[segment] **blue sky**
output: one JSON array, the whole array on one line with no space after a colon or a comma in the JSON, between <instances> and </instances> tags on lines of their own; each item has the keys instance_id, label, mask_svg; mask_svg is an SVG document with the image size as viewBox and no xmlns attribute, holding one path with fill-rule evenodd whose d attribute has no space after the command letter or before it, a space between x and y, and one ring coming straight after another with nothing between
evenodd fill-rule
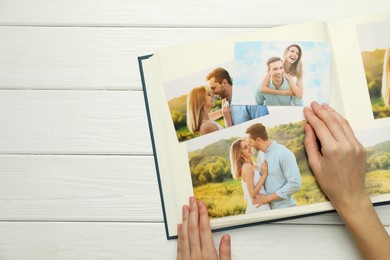
<instances>
[{"instance_id":1,"label":"blue sky","mask_svg":"<svg viewBox=\"0 0 390 260\"><path fill-rule=\"evenodd\" d=\"M283 57L283 54L286 47L293 43L300 45L302 49L303 77L304 94L303 98L305 106L313 100L329 103L331 53L330 48L330 44L326 42L270 42L260 41L258 42L239 42L235 44L235 69L231 74L234 82L233 95L235 104L255 104L255 94L258 89L267 71L266 60L273 56Z\"/></svg>"}]
</instances>

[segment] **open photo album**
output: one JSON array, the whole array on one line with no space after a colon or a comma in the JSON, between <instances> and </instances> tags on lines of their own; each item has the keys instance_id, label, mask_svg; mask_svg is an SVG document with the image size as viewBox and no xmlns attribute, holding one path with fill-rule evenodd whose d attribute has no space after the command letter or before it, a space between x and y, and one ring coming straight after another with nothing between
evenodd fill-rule
<instances>
[{"instance_id":1,"label":"open photo album","mask_svg":"<svg viewBox=\"0 0 390 260\"><path fill-rule=\"evenodd\" d=\"M317 22L262 29L247 33L195 43L161 48L151 55L138 57L164 217L167 239L177 238L177 226L181 221L182 205L187 204L191 195L206 203L213 231L333 211L332 206L320 188L308 164L306 151L303 144L305 119L302 110L312 102L327 103L346 118L354 130L356 136L368 152L366 168L366 187L374 204L384 204L390 202L390 34L385 33L390 27L390 13L328 23Z\"/></svg>"}]
</instances>

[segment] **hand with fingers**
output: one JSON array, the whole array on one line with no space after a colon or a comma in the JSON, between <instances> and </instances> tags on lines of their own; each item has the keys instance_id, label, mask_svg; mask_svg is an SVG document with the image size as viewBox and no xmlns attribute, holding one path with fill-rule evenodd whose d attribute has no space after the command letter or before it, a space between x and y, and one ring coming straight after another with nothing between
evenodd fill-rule
<instances>
[{"instance_id":1,"label":"hand with fingers","mask_svg":"<svg viewBox=\"0 0 390 260\"><path fill-rule=\"evenodd\" d=\"M304 112L309 124L305 125L305 144L310 166L315 174L317 179L323 190L336 209L341 209L349 205L355 205L368 196L365 189L365 178L366 150L356 138L348 122L340 115L326 104L320 105L314 102L311 110L305 107ZM321 150L318 146L316 139L318 137L321 144Z\"/></svg>"},{"instance_id":2,"label":"hand with fingers","mask_svg":"<svg viewBox=\"0 0 390 260\"><path fill-rule=\"evenodd\" d=\"M372 205L365 188L365 176L366 152L364 148L356 138L348 122L340 115L326 104L320 105L316 102L312 102L311 109L305 106L304 113L308 123L305 127L305 138L304 142L310 167L311 167L320 186L344 221L355 240L363 257L367 259L387 259L390 255L390 238L380 221ZM321 143L319 147L317 140Z\"/></svg>"},{"instance_id":3,"label":"hand with fingers","mask_svg":"<svg viewBox=\"0 0 390 260\"><path fill-rule=\"evenodd\" d=\"M198 260L205 259L210 259L231 260L231 240L229 235L223 235L219 245L219 258L215 247L211 231L210 223L208 215L207 208L203 202L197 201L194 197L190 197L190 206L184 205L182 215L182 224L178 224L178 236L177 259L180 260L194 259Z\"/></svg>"}]
</instances>

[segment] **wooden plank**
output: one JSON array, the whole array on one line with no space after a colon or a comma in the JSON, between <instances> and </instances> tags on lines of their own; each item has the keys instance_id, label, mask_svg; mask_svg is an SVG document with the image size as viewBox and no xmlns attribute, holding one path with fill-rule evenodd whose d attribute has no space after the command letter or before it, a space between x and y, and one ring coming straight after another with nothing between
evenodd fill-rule
<instances>
[{"instance_id":1,"label":"wooden plank","mask_svg":"<svg viewBox=\"0 0 390 260\"><path fill-rule=\"evenodd\" d=\"M114 221L147 222L162 222L163 218L153 156L87 156L83 155L69 156L41 155L0 155L0 171L1 175L0 190L0 221L27 221L31 220L46 221ZM281 224L322 224L342 225L342 221L335 212L321 215L290 220L281 222ZM390 225L390 205L375 208L384 224Z\"/></svg>"},{"instance_id":2,"label":"wooden plank","mask_svg":"<svg viewBox=\"0 0 390 260\"><path fill-rule=\"evenodd\" d=\"M0 89L101 89L142 90L137 57L155 52L160 47L225 36L247 31L254 29L236 28L229 29L219 28L105 28L29 27L14 27L2 26L0 30ZM21 17L20 13L17 17Z\"/></svg>"},{"instance_id":3,"label":"wooden plank","mask_svg":"<svg viewBox=\"0 0 390 260\"><path fill-rule=\"evenodd\" d=\"M224 26L252 26L261 27L317 20L332 20L371 13L390 11L390 3L386 0L373 0L369 2L365 0L340 1L336 0L321 1L301 0L293 1L285 0L265 1L249 0L244 3L233 1L218 0L214 1L198 1L186 0L182 1L172 0L159 1L147 0L118 0L114 1L106 0L85 1L71 0L60 2L44 0L26 0L22 1L8 0L2 0L0 6L0 24L5 25L86 26L135 26L139 27L148 26L170 27L175 26L199 26L203 27Z\"/></svg>"},{"instance_id":4,"label":"wooden plank","mask_svg":"<svg viewBox=\"0 0 390 260\"><path fill-rule=\"evenodd\" d=\"M152 156L44 156L30 156L0 155L0 171L1 175L0 190L0 220L24 221L28 220L51 221L127 221L162 222L163 218L157 180Z\"/></svg>"},{"instance_id":5,"label":"wooden plank","mask_svg":"<svg viewBox=\"0 0 390 260\"><path fill-rule=\"evenodd\" d=\"M138 91L46 91L30 90L26 91L14 90L2 90L0 94L0 117L2 121L0 125L0 153L20 153L59 154L150 154L152 150L144 102L143 93Z\"/></svg>"},{"instance_id":6,"label":"wooden plank","mask_svg":"<svg viewBox=\"0 0 390 260\"><path fill-rule=\"evenodd\" d=\"M127 223L44 223L25 222L21 223L0 222L0 258L4 260L17 259L23 260L60 259L82 259L86 260L109 259L176 259L176 240L166 241L163 224ZM257 259L261 258L274 259L360 259L358 251L351 238L343 226L289 226L272 224L257 226L227 231L232 237L232 259ZM222 233L214 233L214 240L217 246ZM276 244L283 245L283 250L277 250Z\"/></svg>"}]
</instances>

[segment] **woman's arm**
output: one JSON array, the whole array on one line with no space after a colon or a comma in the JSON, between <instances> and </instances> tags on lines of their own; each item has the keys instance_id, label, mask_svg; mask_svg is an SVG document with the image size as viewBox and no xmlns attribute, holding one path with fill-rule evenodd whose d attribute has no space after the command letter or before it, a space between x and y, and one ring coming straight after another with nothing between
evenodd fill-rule
<instances>
[{"instance_id":1,"label":"woman's arm","mask_svg":"<svg viewBox=\"0 0 390 260\"><path fill-rule=\"evenodd\" d=\"M199 130L200 135L202 135L210 133L216 131L220 130L219 129L218 127L210 122L209 122L205 121L207 122L202 123Z\"/></svg>"},{"instance_id":2,"label":"woman's arm","mask_svg":"<svg viewBox=\"0 0 390 260\"><path fill-rule=\"evenodd\" d=\"M229 127L233 125L232 120L230 107L229 102L227 102L224 98L222 101L222 112L225 124L225 127Z\"/></svg>"},{"instance_id":3,"label":"woman's arm","mask_svg":"<svg viewBox=\"0 0 390 260\"><path fill-rule=\"evenodd\" d=\"M284 73L284 76L287 80L289 84L290 88L295 96L299 98L302 98L303 94L303 87L302 80L302 76L301 76L297 78L297 82L294 82L293 77L286 73Z\"/></svg>"},{"instance_id":4,"label":"woman's arm","mask_svg":"<svg viewBox=\"0 0 390 260\"><path fill-rule=\"evenodd\" d=\"M256 197L256 194L257 196L262 185L258 185L261 181L255 186L253 178L254 178L254 172L252 164L246 163L242 166L242 175L245 182L247 186L249 194L252 198ZM266 176L266 175L260 178L264 180L262 182L264 183Z\"/></svg>"},{"instance_id":5,"label":"woman's arm","mask_svg":"<svg viewBox=\"0 0 390 260\"><path fill-rule=\"evenodd\" d=\"M325 104L320 106L317 102L313 102L310 109L306 107L304 111L305 116L309 124L305 126L305 138L304 142L308 157L309 164L312 169L319 184L324 192L347 226L355 241L362 255L366 259L387 259L390 255L390 237L377 215L368 195L366 191L365 184L366 150L355 137L353 131L347 121L335 111ZM318 146L317 137L320 142L321 148Z\"/></svg>"},{"instance_id":6,"label":"woman's arm","mask_svg":"<svg viewBox=\"0 0 390 260\"><path fill-rule=\"evenodd\" d=\"M293 96L294 94L292 90L291 89L285 90L277 90L269 88L268 86L270 82L270 73L267 72L267 73L262 82L260 90L261 93L271 94L280 95Z\"/></svg>"},{"instance_id":7,"label":"woman's arm","mask_svg":"<svg viewBox=\"0 0 390 260\"><path fill-rule=\"evenodd\" d=\"M257 184L256 183L255 190L255 191L256 196L259 192L262 186L263 186L267 176L268 176L268 165L266 161L264 160L261 166L261 177ZM254 198L253 196L252 198Z\"/></svg>"},{"instance_id":8,"label":"woman's arm","mask_svg":"<svg viewBox=\"0 0 390 260\"><path fill-rule=\"evenodd\" d=\"M215 121L223 116L223 112L222 109L218 109L218 110L211 112L208 114L211 120Z\"/></svg>"}]
</instances>

